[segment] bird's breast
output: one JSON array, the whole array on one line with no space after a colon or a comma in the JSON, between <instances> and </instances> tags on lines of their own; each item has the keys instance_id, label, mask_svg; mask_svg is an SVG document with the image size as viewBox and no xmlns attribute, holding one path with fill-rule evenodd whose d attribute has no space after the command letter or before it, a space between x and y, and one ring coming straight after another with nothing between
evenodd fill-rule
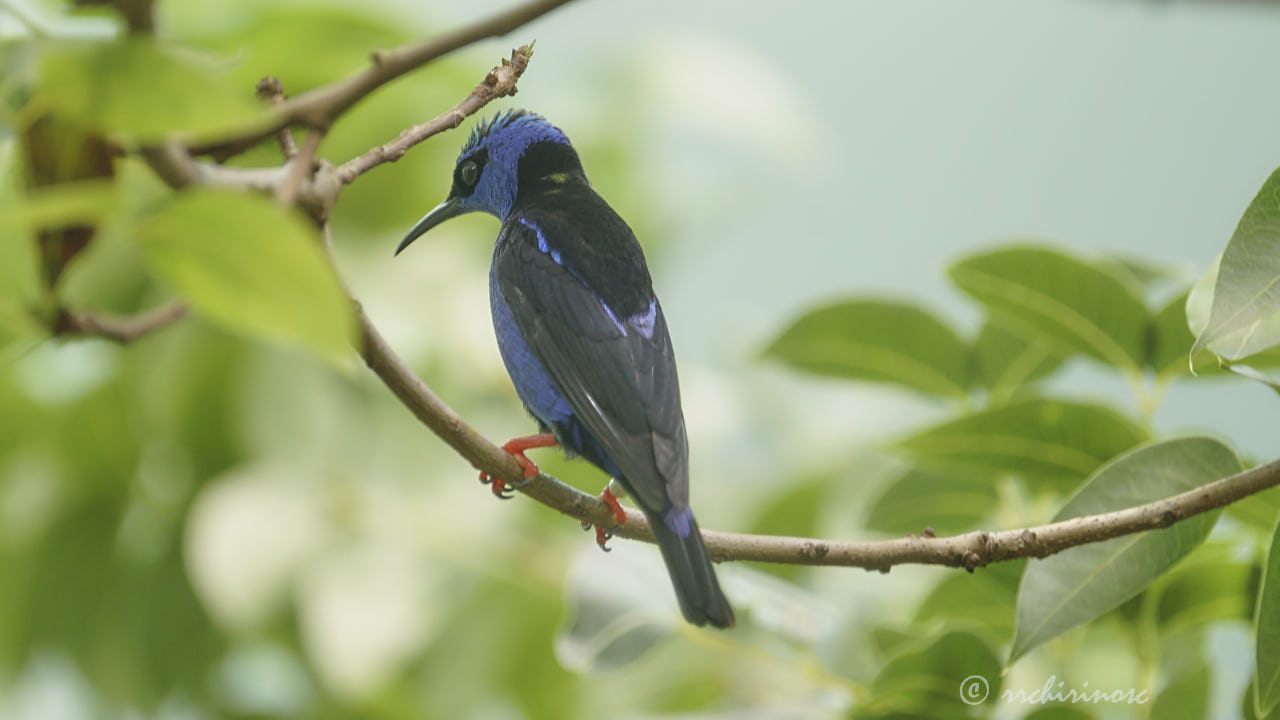
<instances>
[{"instance_id":1,"label":"bird's breast","mask_svg":"<svg viewBox=\"0 0 1280 720\"><path fill-rule=\"evenodd\" d=\"M551 378L531 350L516 324L498 281L495 267L491 267L489 280L491 311L495 333L501 357L519 397L532 414L548 426L556 427L568 423L573 413L567 401L555 386Z\"/></svg>"}]
</instances>

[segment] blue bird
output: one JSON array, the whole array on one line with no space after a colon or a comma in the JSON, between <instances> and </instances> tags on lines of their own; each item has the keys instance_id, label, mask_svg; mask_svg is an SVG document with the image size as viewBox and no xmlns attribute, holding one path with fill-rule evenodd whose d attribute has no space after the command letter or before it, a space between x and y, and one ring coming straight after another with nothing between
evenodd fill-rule
<instances>
[{"instance_id":1,"label":"blue bird","mask_svg":"<svg viewBox=\"0 0 1280 720\"><path fill-rule=\"evenodd\" d=\"M457 159L449 197L419 221L398 246L397 254L429 229L454 216L473 211L488 212L502 221L490 267L490 304L500 353L519 397L538 424L542 434L516 439L504 446L532 478L539 471L522 453L530 448L560 445L568 454L583 457L608 474L634 500L649 521L666 564L684 617L694 625L733 626L734 615L720 588L688 500L688 448L672 344L639 243L628 225L590 186L578 156L565 134L539 115L519 110L503 112L476 127ZM620 524L626 518L608 487L602 494ZM494 491L501 496L504 485L495 479ZM596 529L601 546L608 534Z\"/></svg>"}]
</instances>

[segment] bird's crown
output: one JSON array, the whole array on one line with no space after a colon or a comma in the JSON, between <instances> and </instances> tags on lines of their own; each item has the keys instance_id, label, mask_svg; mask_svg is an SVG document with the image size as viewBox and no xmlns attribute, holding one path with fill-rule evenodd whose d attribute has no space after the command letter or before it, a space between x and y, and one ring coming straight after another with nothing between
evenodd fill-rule
<instances>
[{"instance_id":1,"label":"bird's crown","mask_svg":"<svg viewBox=\"0 0 1280 720\"><path fill-rule=\"evenodd\" d=\"M487 149L491 156L500 150L503 155L513 155L516 160L529 146L536 142L547 141L569 144L567 136L558 128L538 114L522 109L512 109L500 112L476 125L460 154L460 159L465 158L481 148Z\"/></svg>"},{"instance_id":2,"label":"bird's crown","mask_svg":"<svg viewBox=\"0 0 1280 720\"><path fill-rule=\"evenodd\" d=\"M549 174L572 172L581 173L581 165L565 134L541 116L524 110L507 110L477 124L463 148L455 165L454 180L450 198L456 198L461 211L483 210L505 220L523 187L527 190L536 188L542 178Z\"/></svg>"}]
</instances>

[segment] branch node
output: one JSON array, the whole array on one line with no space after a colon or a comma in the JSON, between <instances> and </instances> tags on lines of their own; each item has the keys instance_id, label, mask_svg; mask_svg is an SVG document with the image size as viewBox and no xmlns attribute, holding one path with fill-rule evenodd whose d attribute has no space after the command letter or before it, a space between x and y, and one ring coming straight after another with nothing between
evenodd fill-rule
<instances>
[{"instance_id":1,"label":"branch node","mask_svg":"<svg viewBox=\"0 0 1280 720\"><path fill-rule=\"evenodd\" d=\"M812 560L820 560L828 554L829 549L826 543L822 542L806 541L801 549L801 554L806 558Z\"/></svg>"},{"instance_id":2,"label":"branch node","mask_svg":"<svg viewBox=\"0 0 1280 720\"><path fill-rule=\"evenodd\" d=\"M283 100L284 91L280 80L274 76L265 76L259 81L255 87L255 94L260 100L267 101Z\"/></svg>"}]
</instances>

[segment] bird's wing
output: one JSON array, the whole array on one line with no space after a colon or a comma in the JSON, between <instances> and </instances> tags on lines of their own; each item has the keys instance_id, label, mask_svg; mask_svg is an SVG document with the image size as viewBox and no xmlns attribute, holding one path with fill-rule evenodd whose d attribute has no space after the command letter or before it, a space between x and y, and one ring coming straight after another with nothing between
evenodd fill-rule
<instances>
[{"instance_id":1,"label":"bird's wing","mask_svg":"<svg viewBox=\"0 0 1280 720\"><path fill-rule=\"evenodd\" d=\"M654 297L646 310L631 317L620 317L556 254L542 249L535 230L514 221L505 227L494 260L499 286L523 338L567 400L575 415L599 442L622 471L639 504L653 511L661 511L669 499L678 509L688 506L687 444L672 346L662 311Z\"/></svg>"}]
</instances>

